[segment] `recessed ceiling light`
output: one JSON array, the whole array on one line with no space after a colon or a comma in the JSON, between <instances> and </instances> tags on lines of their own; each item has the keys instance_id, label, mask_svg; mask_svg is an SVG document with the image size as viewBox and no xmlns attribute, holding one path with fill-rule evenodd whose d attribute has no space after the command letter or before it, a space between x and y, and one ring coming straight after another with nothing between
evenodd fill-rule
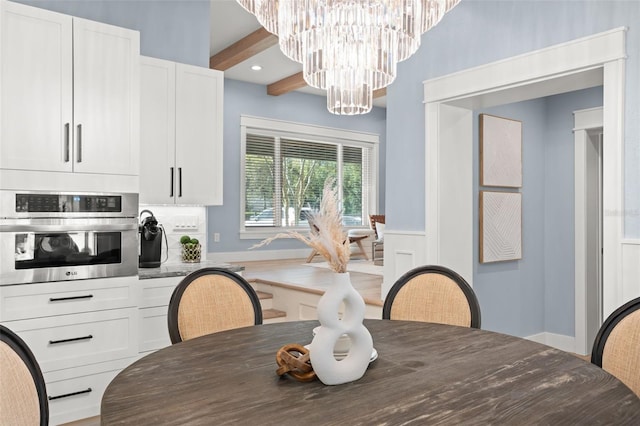
<instances>
[{"instance_id":1,"label":"recessed ceiling light","mask_svg":"<svg viewBox=\"0 0 640 426\"><path fill-rule=\"evenodd\" d=\"M262 69L263 68L259 65L255 65L251 66L251 69L255 71L258 71Z\"/></svg>"}]
</instances>

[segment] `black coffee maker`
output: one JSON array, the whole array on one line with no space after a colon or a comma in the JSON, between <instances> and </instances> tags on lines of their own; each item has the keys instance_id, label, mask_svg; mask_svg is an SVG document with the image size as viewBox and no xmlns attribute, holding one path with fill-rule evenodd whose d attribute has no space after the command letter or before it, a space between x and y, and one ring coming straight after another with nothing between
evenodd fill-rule
<instances>
[{"instance_id":1,"label":"black coffee maker","mask_svg":"<svg viewBox=\"0 0 640 426\"><path fill-rule=\"evenodd\" d=\"M139 268L154 268L159 267L161 263L162 241L163 230L161 225L158 224L158 222L152 212L148 210L144 210L140 213L140 217L147 212L150 216L144 218L139 226L139 238L140 242L139 263Z\"/></svg>"}]
</instances>

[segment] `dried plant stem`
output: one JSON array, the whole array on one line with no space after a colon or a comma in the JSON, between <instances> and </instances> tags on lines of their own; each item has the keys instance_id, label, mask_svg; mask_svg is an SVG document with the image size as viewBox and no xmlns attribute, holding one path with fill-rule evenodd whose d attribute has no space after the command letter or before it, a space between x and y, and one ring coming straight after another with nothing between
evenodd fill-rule
<instances>
[{"instance_id":1,"label":"dried plant stem","mask_svg":"<svg viewBox=\"0 0 640 426\"><path fill-rule=\"evenodd\" d=\"M337 191L334 187L334 179L328 179L325 183L319 212L308 217L311 230L308 237L296 231L291 231L284 233L280 233L261 242L251 247L251 249L264 246L279 238L294 238L304 243L316 251L325 258L333 271L340 273L346 272L350 254L350 246L349 239L343 230L341 213L338 206Z\"/></svg>"}]
</instances>

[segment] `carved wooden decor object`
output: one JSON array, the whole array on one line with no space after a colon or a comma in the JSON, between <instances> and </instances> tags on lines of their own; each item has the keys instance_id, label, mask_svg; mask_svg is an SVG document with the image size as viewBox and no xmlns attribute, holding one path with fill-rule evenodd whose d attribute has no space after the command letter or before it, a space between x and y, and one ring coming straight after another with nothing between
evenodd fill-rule
<instances>
[{"instance_id":1,"label":"carved wooden decor object","mask_svg":"<svg viewBox=\"0 0 640 426\"><path fill-rule=\"evenodd\" d=\"M308 382L313 380L317 377L310 363L310 357L309 350L302 345L293 343L285 345L278 350L276 356L276 361L279 367L276 371L277 374L281 376L285 374L288 374L295 379L302 382Z\"/></svg>"}]
</instances>

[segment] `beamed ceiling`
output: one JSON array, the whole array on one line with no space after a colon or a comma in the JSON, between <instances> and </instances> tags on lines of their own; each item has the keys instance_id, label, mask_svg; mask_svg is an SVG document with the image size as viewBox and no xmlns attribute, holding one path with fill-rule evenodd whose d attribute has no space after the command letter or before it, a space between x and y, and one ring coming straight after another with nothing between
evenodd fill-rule
<instances>
[{"instance_id":1,"label":"beamed ceiling","mask_svg":"<svg viewBox=\"0 0 640 426\"><path fill-rule=\"evenodd\" d=\"M265 85L268 94L274 96L280 96L293 91L298 91L322 96L326 96L326 91L309 87L305 82L302 75L302 65L287 58L279 49L277 37L262 28L254 16L246 11L234 0L211 0L210 68L225 71L225 78ZM385 107L386 88L374 92L374 106ZM250 68L254 65L260 65L263 70L255 71Z\"/></svg>"}]
</instances>

